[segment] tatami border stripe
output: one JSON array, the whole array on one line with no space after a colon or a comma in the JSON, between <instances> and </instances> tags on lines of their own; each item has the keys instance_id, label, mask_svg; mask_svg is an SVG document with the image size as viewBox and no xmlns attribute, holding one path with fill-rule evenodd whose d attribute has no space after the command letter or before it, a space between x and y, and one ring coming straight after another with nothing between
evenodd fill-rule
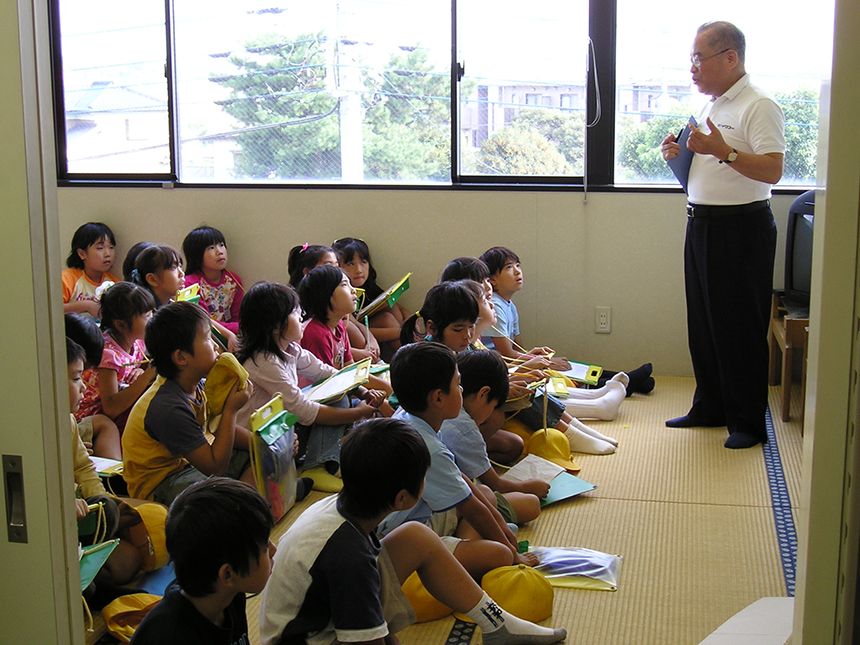
<instances>
[{"instance_id":1,"label":"tatami border stripe","mask_svg":"<svg viewBox=\"0 0 860 645\"><path fill-rule=\"evenodd\" d=\"M792 598L795 594L795 581L797 539L789 494L784 474L770 409L768 407L766 414L766 423L768 442L763 445L763 452L770 490L778 543L785 579L787 595Z\"/></svg>"}]
</instances>

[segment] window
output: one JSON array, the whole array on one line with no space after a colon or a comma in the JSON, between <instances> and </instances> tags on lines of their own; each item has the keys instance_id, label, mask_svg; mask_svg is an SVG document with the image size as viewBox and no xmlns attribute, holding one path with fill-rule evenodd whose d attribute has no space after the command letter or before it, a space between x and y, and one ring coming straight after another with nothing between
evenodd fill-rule
<instances>
[{"instance_id":1,"label":"window","mask_svg":"<svg viewBox=\"0 0 860 645\"><path fill-rule=\"evenodd\" d=\"M479 183L580 184L586 171L591 185L676 184L659 154L659 143L667 131L678 131L688 115L697 114L705 99L691 84L688 56L697 23L678 13L675 0L641 4L632 0L493 0L321 0L311 3L292 0L166 0L140 0L132 9L100 0L53 0L59 179L148 179L193 184L313 184L441 185ZM747 66L756 82L775 95L786 113L789 150L782 185L814 183L819 73L828 64L832 0L809 16L798 0L788 0L777 15L739 0L726 0L719 17L735 21L748 35ZM800 47L783 34L797 34L791 16L805 15L803 39L816 47Z\"/></svg>"}]
</instances>

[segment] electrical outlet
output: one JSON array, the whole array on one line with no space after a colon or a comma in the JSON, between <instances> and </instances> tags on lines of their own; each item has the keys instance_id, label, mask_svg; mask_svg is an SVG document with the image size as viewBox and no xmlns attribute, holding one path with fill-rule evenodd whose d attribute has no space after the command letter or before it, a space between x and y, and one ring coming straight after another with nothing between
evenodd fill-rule
<instances>
[{"instance_id":1,"label":"electrical outlet","mask_svg":"<svg viewBox=\"0 0 860 645\"><path fill-rule=\"evenodd\" d=\"M597 306L595 309L595 333L607 334L611 333L611 307L605 306Z\"/></svg>"}]
</instances>

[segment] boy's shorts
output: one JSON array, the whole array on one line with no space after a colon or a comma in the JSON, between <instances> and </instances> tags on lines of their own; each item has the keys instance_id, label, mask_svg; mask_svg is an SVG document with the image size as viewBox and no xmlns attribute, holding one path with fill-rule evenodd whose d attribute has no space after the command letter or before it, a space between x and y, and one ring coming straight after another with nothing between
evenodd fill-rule
<instances>
[{"instance_id":1,"label":"boy's shorts","mask_svg":"<svg viewBox=\"0 0 860 645\"><path fill-rule=\"evenodd\" d=\"M546 394L542 391L535 395L531 407L520 410L514 417L520 421L533 431L536 431L547 427L552 428L556 427L561 420L562 416L566 409L563 403L556 398L550 395L547 400L546 423L544 425L543 400Z\"/></svg>"},{"instance_id":2,"label":"boy's shorts","mask_svg":"<svg viewBox=\"0 0 860 645\"><path fill-rule=\"evenodd\" d=\"M154 488L152 495L153 500L167 506L184 490L193 484L209 477L190 465L168 476ZM224 476L238 480L250 465L250 452L234 449Z\"/></svg>"},{"instance_id":3,"label":"boy's shorts","mask_svg":"<svg viewBox=\"0 0 860 645\"><path fill-rule=\"evenodd\" d=\"M92 443L93 439L93 417L89 416L77 422L77 429L82 441Z\"/></svg>"},{"instance_id":4,"label":"boy's shorts","mask_svg":"<svg viewBox=\"0 0 860 645\"><path fill-rule=\"evenodd\" d=\"M499 511L506 523L518 524L516 511L508 500L502 493L494 492L497 502L497 510Z\"/></svg>"},{"instance_id":5,"label":"boy's shorts","mask_svg":"<svg viewBox=\"0 0 860 645\"><path fill-rule=\"evenodd\" d=\"M454 536L459 523L459 518L455 507L446 511L439 513L434 513L429 520L429 526L439 537L448 550L453 554L456 548L462 540Z\"/></svg>"},{"instance_id":6,"label":"boy's shorts","mask_svg":"<svg viewBox=\"0 0 860 645\"><path fill-rule=\"evenodd\" d=\"M416 616L413 607L403 592L395 569L384 544L377 560L380 577L380 601L383 611L383 616L388 625L390 634L395 634L416 621Z\"/></svg>"}]
</instances>

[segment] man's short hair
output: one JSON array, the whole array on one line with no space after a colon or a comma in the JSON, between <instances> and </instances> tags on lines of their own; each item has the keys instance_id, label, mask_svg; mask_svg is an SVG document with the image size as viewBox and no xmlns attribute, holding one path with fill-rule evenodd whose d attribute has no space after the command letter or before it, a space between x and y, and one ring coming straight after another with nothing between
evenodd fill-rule
<instances>
[{"instance_id":1,"label":"man's short hair","mask_svg":"<svg viewBox=\"0 0 860 645\"><path fill-rule=\"evenodd\" d=\"M491 277L496 275L504 269L505 265L511 262L519 263L520 259L513 251L505 247L497 246L489 249L482 254L480 258L487 266Z\"/></svg>"},{"instance_id":2,"label":"man's short hair","mask_svg":"<svg viewBox=\"0 0 860 645\"><path fill-rule=\"evenodd\" d=\"M83 348L86 355L84 364L86 369L98 367L102 359L104 343L104 337L98 325L91 316L69 312L64 315L65 335Z\"/></svg>"},{"instance_id":3,"label":"man's short hair","mask_svg":"<svg viewBox=\"0 0 860 645\"><path fill-rule=\"evenodd\" d=\"M199 305L184 301L168 303L156 311L145 328L145 343L147 351L158 374L167 379L174 379L180 372L173 359L174 351L180 350L193 355L195 338L201 329L208 329L211 323L206 311Z\"/></svg>"},{"instance_id":4,"label":"man's short hair","mask_svg":"<svg viewBox=\"0 0 860 645\"><path fill-rule=\"evenodd\" d=\"M165 525L166 546L175 570L176 579L181 589L192 597L202 597L213 593L220 568L227 563L238 575L248 575L253 557L257 563L263 548L267 547L270 533L274 523L268 503L251 485L225 477L210 477L187 488L172 502Z\"/></svg>"},{"instance_id":5,"label":"man's short hair","mask_svg":"<svg viewBox=\"0 0 860 645\"><path fill-rule=\"evenodd\" d=\"M745 37L742 31L732 23L725 21L713 21L701 25L697 30L697 34L708 32L706 39L709 47L713 49L715 52L730 49L736 52L741 63L745 63Z\"/></svg>"},{"instance_id":6,"label":"man's short hair","mask_svg":"<svg viewBox=\"0 0 860 645\"><path fill-rule=\"evenodd\" d=\"M425 411L428 406L428 396L436 389L448 394L457 366L456 359L453 351L440 343L426 341L403 346L396 352L391 361L390 373L392 388L400 404L407 412L415 414Z\"/></svg>"},{"instance_id":7,"label":"man's short hair","mask_svg":"<svg viewBox=\"0 0 860 645\"><path fill-rule=\"evenodd\" d=\"M430 465L430 456L426 444L419 434L406 423L394 418L371 419L356 425L344 440L341 450L340 463L343 487L339 494L341 500L347 510L360 519L370 519L392 509L397 495L403 489L416 498L420 495L425 475Z\"/></svg>"},{"instance_id":8,"label":"man's short hair","mask_svg":"<svg viewBox=\"0 0 860 645\"><path fill-rule=\"evenodd\" d=\"M475 394L486 386L490 388L489 395L489 400L499 403L505 402L508 395L509 387L508 372L504 361L497 352L486 350L465 351L457 355L457 362L460 375L460 384L463 390L463 397Z\"/></svg>"}]
</instances>

